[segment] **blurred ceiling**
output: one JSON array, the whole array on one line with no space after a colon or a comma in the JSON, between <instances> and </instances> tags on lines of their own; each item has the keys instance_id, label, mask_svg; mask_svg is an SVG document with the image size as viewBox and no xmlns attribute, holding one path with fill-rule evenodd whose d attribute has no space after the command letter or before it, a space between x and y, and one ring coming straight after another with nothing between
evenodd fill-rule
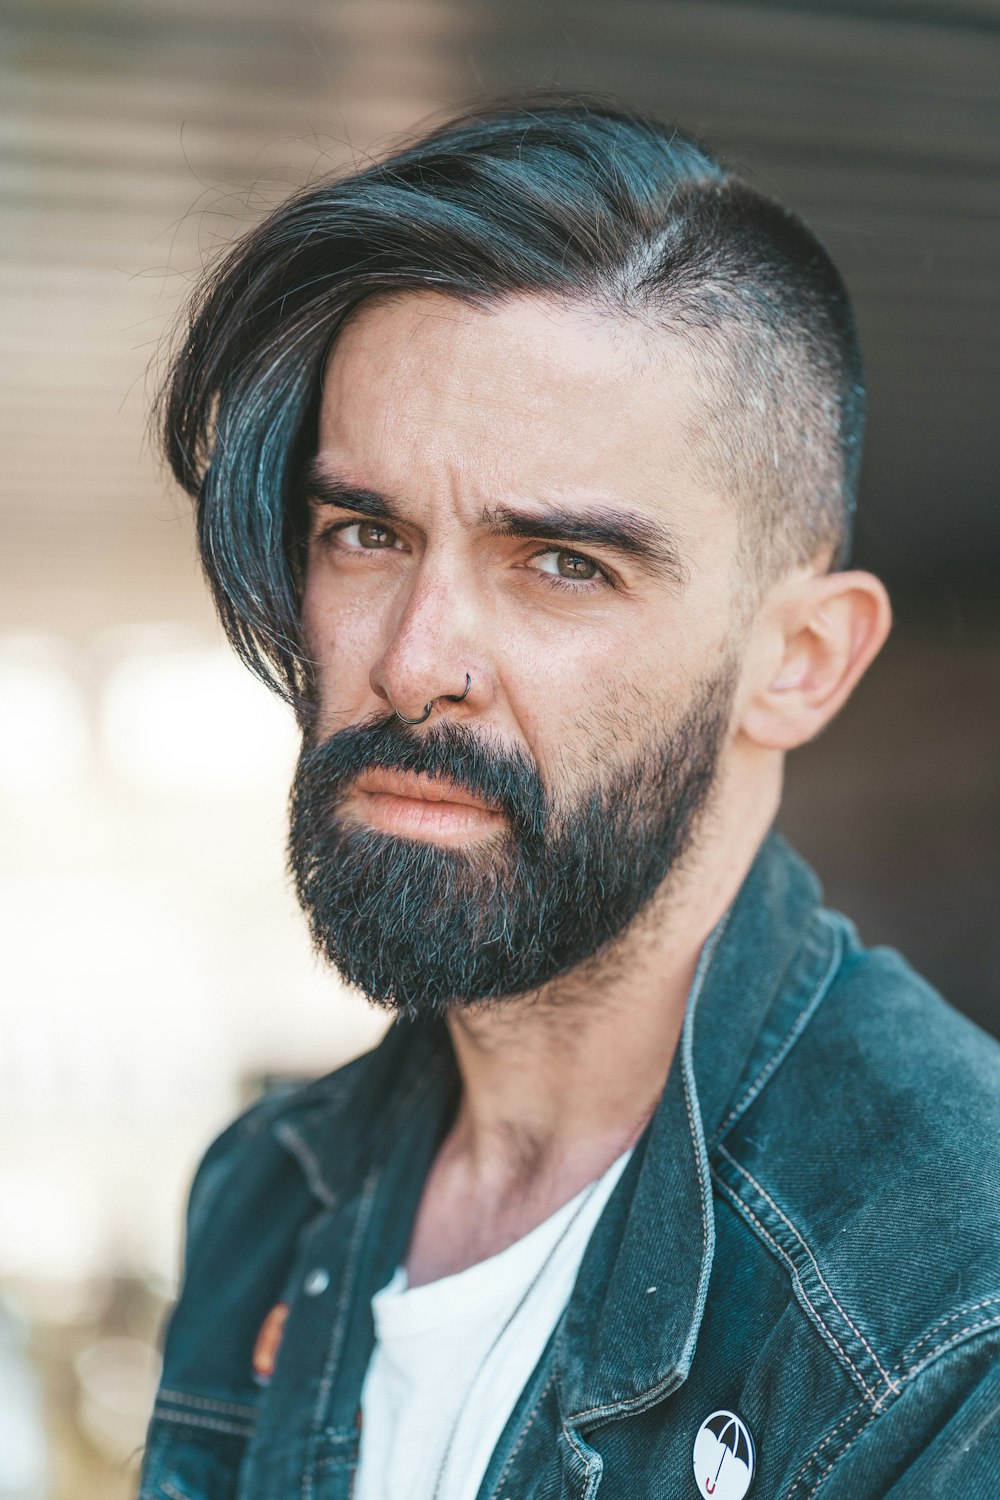
<instances>
[{"instance_id":1,"label":"blurred ceiling","mask_svg":"<svg viewBox=\"0 0 1000 1500\"><path fill-rule=\"evenodd\" d=\"M257 0L31 1L0 6L6 41L0 116L0 182L6 227L0 254L0 396L5 414L0 460L0 508L5 542L0 587L0 628L46 626L77 635L125 621L178 616L208 621L184 503L172 494L143 441L155 348L204 258L299 183L377 150L424 118L497 90L554 85L607 91L676 118L814 224L844 270L856 301L869 367L872 404L860 552L894 579L978 573L1000 564L995 399L1000 362L1000 5L987 0L758 4L700 0L284 0L280 7Z\"/></svg>"}]
</instances>

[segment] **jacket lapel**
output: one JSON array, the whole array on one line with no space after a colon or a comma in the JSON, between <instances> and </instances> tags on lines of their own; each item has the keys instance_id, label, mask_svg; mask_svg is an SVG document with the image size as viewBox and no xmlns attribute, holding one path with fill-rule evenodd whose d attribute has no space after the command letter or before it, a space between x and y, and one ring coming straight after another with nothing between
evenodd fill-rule
<instances>
[{"instance_id":1,"label":"jacket lapel","mask_svg":"<svg viewBox=\"0 0 1000 1500\"><path fill-rule=\"evenodd\" d=\"M660 1104L591 1241L556 1344L557 1387L564 1423L577 1434L665 1399L688 1377L701 1324L712 1266L715 1236L708 1144L779 1047L790 991L806 999L817 990L817 978L830 969L828 939L815 936L820 889L814 876L777 835L766 839L732 907L706 942L688 1000L682 1033Z\"/></svg>"}]
</instances>

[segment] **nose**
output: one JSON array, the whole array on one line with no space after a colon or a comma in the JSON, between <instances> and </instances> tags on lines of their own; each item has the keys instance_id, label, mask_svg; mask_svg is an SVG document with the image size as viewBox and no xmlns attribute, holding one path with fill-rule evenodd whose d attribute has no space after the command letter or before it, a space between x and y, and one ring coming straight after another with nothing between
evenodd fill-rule
<instances>
[{"instance_id":1,"label":"nose","mask_svg":"<svg viewBox=\"0 0 1000 1500\"><path fill-rule=\"evenodd\" d=\"M420 723L429 717L436 704L470 702L480 708L487 677L485 665L475 647L479 613L475 598L469 596L469 586L459 584L452 573L426 567L426 558L414 575L387 642L369 672L371 690L409 723Z\"/></svg>"}]
</instances>

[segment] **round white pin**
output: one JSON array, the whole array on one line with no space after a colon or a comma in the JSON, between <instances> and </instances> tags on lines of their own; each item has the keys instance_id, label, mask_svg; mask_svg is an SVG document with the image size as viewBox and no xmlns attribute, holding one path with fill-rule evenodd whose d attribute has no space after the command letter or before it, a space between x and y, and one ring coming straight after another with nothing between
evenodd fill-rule
<instances>
[{"instance_id":1,"label":"round white pin","mask_svg":"<svg viewBox=\"0 0 1000 1500\"><path fill-rule=\"evenodd\" d=\"M752 1437L744 1422L735 1413L725 1410L714 1411L702 1424L694 1442L693 1465L699 1494L709 1500L743 1500L750 1486L755 1468L755 1452Z\"/></svg>"}]
</instances>

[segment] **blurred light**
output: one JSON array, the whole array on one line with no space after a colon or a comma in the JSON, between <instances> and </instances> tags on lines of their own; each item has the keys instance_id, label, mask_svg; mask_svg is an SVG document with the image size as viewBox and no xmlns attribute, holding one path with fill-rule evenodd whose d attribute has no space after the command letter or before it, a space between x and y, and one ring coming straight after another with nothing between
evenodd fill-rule
<instances>
[{"instance_id":1,"label":"blurred light","mask_svg":"<svg viewBox=\"0 0 1000 1500\"><path fill-rule=\"evenodd\" d=\"M66 651L60 641L43 636L10 636L0 642L0 789L14 794L67 789L77 784L90 759L87 717L82 693L73 679Z\"/></svg>"},{"instance_id":2,"label":"blurred light","mask_svg":"<svg viewBox=\"0 0 1000 1500\"><path fill-rule=\"evenodd\" d=\"M55 1282L69 1281L100 1269L106 1257L105 1239L92 1186L78 1173L55 1167L44 1180L24 1172L20 1176L5 1163L0 1210L0 1243L4 1249L0 1269L4 1275L30 1276Z\"/></svg>"},{"instance_id":3,"label":"blurred light","mask_svg":"<svg viewBox=\"0 0 1000 1500\"><path fill-rule=\"evenodd\" d=\"M45 1436L39 1385L27 1355L27 1333L10 1311L0 1304L0 1497L4 1500L36 1500L45 1490Z\"/></svg>"},{"instance_id":4,"label":"blurred light","mask_svg":"<svg viewBox=\"0 0 1000 1500\"><path fill-rule=\"evenodd\" d=\"M223 793L240 795L287 778L299 742L289 712L240 665L226 646L160 644L136 645L111 671L104 691L101 712L102 747L108 764L132 789L148 794Z\"/></svg>"},{"instance_id":5,"label":"blurred light","mask_svg":"<svg viewBox=\"0 0 1000 1500\"><path fill-rule=\"evenodd\" d=\"M142 1442L159 1379L160 1359L154 1348L138 1339L116 1337L103 1339L91 1345L76 1357L75 1364L81 1387L79 1407L80 1425L89 1438L116 1464L124 1464Z\"/></svg>"}]
</instances>

